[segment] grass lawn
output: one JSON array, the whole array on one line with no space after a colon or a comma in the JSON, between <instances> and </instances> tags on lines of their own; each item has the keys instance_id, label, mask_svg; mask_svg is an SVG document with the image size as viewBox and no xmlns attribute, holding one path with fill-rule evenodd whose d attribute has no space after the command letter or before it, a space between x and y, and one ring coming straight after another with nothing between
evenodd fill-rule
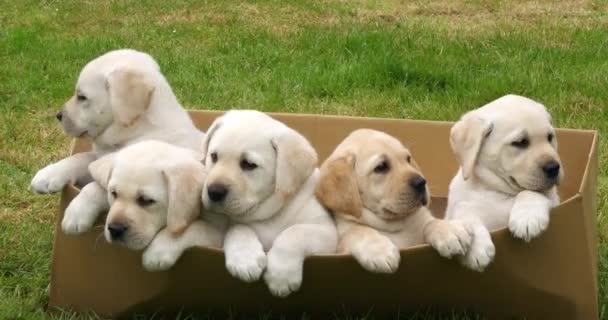
<instances>
[{"instance_id":1,"label":"grass lawn","mask_svg":"<svg viewBox=\"0 0 608 320\"><path fill-rule=\"evenodd\" d=\"M87 61L113 48L130 47L146 51L157 59L181 102L190 109L255 108L259 110L442 120L456 120L460 114L507 93L523 94L547 105L558 127L595 129L601 132L598 222L600 230L600 317L608 320L608 161L607 157L608 111L608 3L604 1L463 1L360 1L329 0L251 1L238 4L228 1L0 1L0 319L45 318L55 212L58 208L59 197L34 195L28 185L36 170L67 155L69 143L53 116L72 93L79 70ZM440 316L422 312L416 319L466 319L463 315ZM58 317L67 319L92 317L66 313Z\"/></svg>"}]
</instances>

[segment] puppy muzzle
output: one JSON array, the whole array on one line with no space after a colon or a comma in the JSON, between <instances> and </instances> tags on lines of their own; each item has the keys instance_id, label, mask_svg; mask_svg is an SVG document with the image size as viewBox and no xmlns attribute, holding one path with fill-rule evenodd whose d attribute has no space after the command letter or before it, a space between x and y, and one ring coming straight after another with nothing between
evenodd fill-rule
<instances>
[{"instance_id":1,"label":"puppy muzzle","mask_svg":"<svg viewBox=\"0 0 608 320\"><path fill-rule=\"evenodd\" d=\"M73 137L78 138L82 137L83 136L88 133L87 130L85 130L78 128L69 116L63 110L59 112L58 112L55 116L62 126L63 129L65 133Z\"/></svg>"}]
</instances>

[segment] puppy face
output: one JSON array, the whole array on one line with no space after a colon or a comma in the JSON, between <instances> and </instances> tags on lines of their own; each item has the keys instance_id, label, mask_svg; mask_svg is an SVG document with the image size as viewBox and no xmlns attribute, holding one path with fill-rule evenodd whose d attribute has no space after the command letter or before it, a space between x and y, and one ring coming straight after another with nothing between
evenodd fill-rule
<instances>
[{"instance_id":1,"label":"puppy face","mask_svg":"<svg viewBox=\"0 0 608 320\"><path fill-rule=\"evenodd\" d=\"M203 201L206 207L218 212L239 217L247 214L252 211L265 199L269 198L275 192L275 187L277 160L276 153L268 137L244 137L236 130L226 127L218 130L210 141L206 164L209 168L208 177L205 185Z\"/></svg>"},{"instance_id":2,"label":"puppy face","mask_svg":"<svg viewBox=\"0 0 608 320\"><path fill-rule=\"evenodd\" d=\"M481 108L467 114L452 128L451 137L451 144L461 163L464 177L467 179L472 176L500 191L512 194L525 190L545 191L559 183L563 177L563 171L557 149L557 142L554 129L551 124L551 118L544 106L524 97L510 95L501 98Z\"/></svg>"},{"instance_id":3,"label":"puppy face","mask_svg":"<svg viewBox=\"0 0 608 320\"><path fill-rule=\"evenodd\" d=\"M317 189L317 196L322 203L336 214L345 214L357 218L362 218L361 207L366 208L379 218L388 221L402 219L415 212L421 207L427 205L429 194L425 180L413 159L411 153L396 139L382 132L366 129L354 131L345 139L321 167L321 180Z\"/></svg>"},{"instance_id":4,"label":"puppy face","mask_svg":"<svg viewBox=\"0 0 608 320\"><path fill-rule=\"evenodd\" d=\"M316 164L316 154L306 139L290 128L262 113L255 111L242 111L236 110L229 112L214 122L209 131L204 145L205 165L208 170L202 196L202 200L205 208L239 220L252 220L265 219L276 213L271 210L255 210L272 197L277 196L283 201L290 198L312 172Z\"/></svg>"},{"instance_id":5,"label":"puppy face","mask_svg":"<svg viewBox=\"0 0 608 320\"><path fill-rule=\"evenodd\" d=\"M86 134L95 137L112 123L113 117L108 92L105 87L105 79L100 76L94 76L84 75L78 81L74 95L65 103L63 109L57 116L65 132L70 135L75 137L79 137Z\"/></svg>"},{"instance_id":6,"label":"puppy face","mask_svg":"<svg viewBox=\"0 0 608 320\"><path fill-rule=\"evenodd\" d=\"M158 65L149 55L131 50L117 50L106 54L88 63L83 69L77 82L74 94L64 105L63 109L57 114L57 118L60 122L65 132L72 136L77 137L85 135L95 138L115 122L125 126L131 125L148 107L155 87L153 79L158 72Z\"/></svg>"},{"instance_id":7,"label":"puppy face","mask_svg":"<svg viewBox=\"0 0 608 320\"><path fill-rule=\"evenodd\" d=\"M139 143L121 150L117 155L110 155L92 163L89 168L96 181L107 189L110 208L105 225L104 233L107 241L120 244L134 250L144 249L165 225L171 232L180 233L200 214L200 194L204 176L204 167L186 150L159 142L150 141Z\"/></svg>"},{"instance_id":8,"label":"puppy face","mask_svg":"<svg viewBox=\"0 0 608 320\"><path fill-rule=\"evenodd\" d=\"M142 168L135 171L126 170L125 166L119 165L113 172L108 184L108 199L111 206L107 218L104 233L107 241L120 243L131 249L137 250L145 248L159 231L166 225L168 205L168 194L167 186L160 170L152 168Z\"/></svg>"}]
</instances>

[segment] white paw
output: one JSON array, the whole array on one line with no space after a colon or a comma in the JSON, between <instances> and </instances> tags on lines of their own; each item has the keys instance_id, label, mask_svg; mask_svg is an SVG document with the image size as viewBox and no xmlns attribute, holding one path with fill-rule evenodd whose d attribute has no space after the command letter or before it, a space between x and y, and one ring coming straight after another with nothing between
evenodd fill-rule
<instances>
[{"instance_id":1,"label":"white paw","mask_svg":"<svg viewBox=\"0 0 608 320\"><path fill-rule=\"evenodd\" d=\"M264 275L264 279L270 291L274 296L281 297L285 297L298 290L301 286L303 270L303 261L300 259L293 259L293 257L285 257L274 254L270 251L268 258L268 266Z\"/></svg>"},{"instance_id":2,"label":"white paw","mask_svg":"<svg viewBox=\"0 0 608 320\"><path fill-rule=\"evenodd\" d=\"M400 253L398 248L387 238L376 238L363 242L352 252L357 261L368 271L379 273L393 273L398 269L400 262Z\"/></svg>"},{"instance_id":3,"label":"white paw","mask_svg":"<svg viewBox=\"0 0 608 320\"><path fill-rule=\"evenodd\" d=\"M460 257L460 262L466 267L470 269L475 271L480 272L484 271L487 266L493 261L495 254L495 249L494 245L491 241L483 242L473 242L468 252L464 256Z\"/></svg>"},{"instance_id":4,"label":"white paw","mask_svg":"<svg viewBox=\"0 0 608 320\"><path fill-rule=\"evenodd\" d=\"M470 247L472 240L471 233L467 230L463 224L458 221L453 221L439 220L434 222L433 229L427 237L427 240L432 247L443 257L450 258L456 255L461 256L466 254Z\"/></svg>"},{"instance_id":5,"label":"white paw","mask_svg":"<svg viewBox=\"0 0 608 320\"><path fill-rule=\"evenodd\" d=\"M248 247L237 250L226 252L226 266L230 274L239 279L246 282L253 282L259 280L266 266L267 260L265 252L260 248L255 249Z\"/></svg>"},{"instance_id":6,"label":"white paw","mask_svg":"<svg viewBox=\"0 0 608 320\"><path fill-rule=\"evenodd\" d=\"M525 240L527 242L537 237L547 229L549 222L549 214L544 212L542 208L538 208L534 206L525 207L523 206L514 206L511 213L508 227L514 237Z\"/></svg>"},{"instance_id":7,"label":"white paw","mask_svg":"<svg viewBox=\"0 0 608 320\"><path fill-rule=\"evenodd\" d=\"M70 203L66 209L64 215L62 222L62 229L65 234L76 235L89 231L93 226L101 210L87 200L87 198L79 194Z\"/></svg>"},{"instance_id":8,"label":"white paw","mask_svg":"<svg viewBox=\"0 0 608 320\"><path fill-rule=\"evenodd\" d=\"M31 185L32 190L38 193L44 194L47 193L55 193L61 191L66 185L72 183L71 178L66 175L57 165L52 164L38 171L32 180Z\"/></svg>"},{"instance_id":9,"label":"white paw","mask_svg":"<svg viewBox=\"0 0 608 320\"><path fill-rule=\"evenodd\" d=\"M176 263L179 258L181 254L178 250L173 250L172 246L159 244L153 242L144 253L142 259L142 263L144 268L149 271L164 271L170 269Z\"/></svg>"}]
</instances>

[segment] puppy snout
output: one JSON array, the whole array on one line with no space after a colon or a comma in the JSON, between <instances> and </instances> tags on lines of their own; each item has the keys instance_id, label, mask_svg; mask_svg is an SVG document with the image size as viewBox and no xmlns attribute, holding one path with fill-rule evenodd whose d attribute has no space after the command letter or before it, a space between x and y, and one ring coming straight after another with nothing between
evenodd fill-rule
<instances>
[{"instance_id":1,"label":"puppy snout","mask_svg":"<svg viewBox=\"0 0 608 320\"><path fill-rule=\"evenodd\" d=\"M215 202L219 202L223 201L226 197L229 191L228 190L224 185L220 184L212 184L208 186L208 188L207 192L210 199Z\"/></svg>"},{"instance_id":2,"label":"puppy snout","mask_svg":"<svg viewBox=\"0 0 608 320\"><path fill-rule=\"evenodd\" d=\"M112 223L107 226L107 228L110 234L112 240L116 241L117 240L121 240L124 236L128 230L128 226L125 225L120 223Z\"/></svg>"},{"instance_id":3,"label":"puppy snout","mask_svg":"<svg viewBox=\"0 0 608 320\"><path fill-rule=\"evenodd\" d=\"M61 122L63 117L63 115L62 111L58 112L57 112L55 116L56 116L57 120Z\"/></svg>"},{"instance_id":4,"label":"puppy snout","mask_svg":"<svg viewBox=\"0 0 608 320\"><path fill-rule=\"evenodd\" d=\"M419 194L424 194L426 191L426 180L421 176L416 176L409 181L409 185Z\"/></svg>"},{"instance_id":5,"label":"puppy snout","mask_svg":"<svg viewBox=\"0 0 608 320\"><path fill-rule=\"evenodd\" d=\"M548 179L556 179L559 174L560 169L560 165L557 161L553 160L546 162L542 167L542 169L545 175Z\"/></svg>"}]
</instances>

